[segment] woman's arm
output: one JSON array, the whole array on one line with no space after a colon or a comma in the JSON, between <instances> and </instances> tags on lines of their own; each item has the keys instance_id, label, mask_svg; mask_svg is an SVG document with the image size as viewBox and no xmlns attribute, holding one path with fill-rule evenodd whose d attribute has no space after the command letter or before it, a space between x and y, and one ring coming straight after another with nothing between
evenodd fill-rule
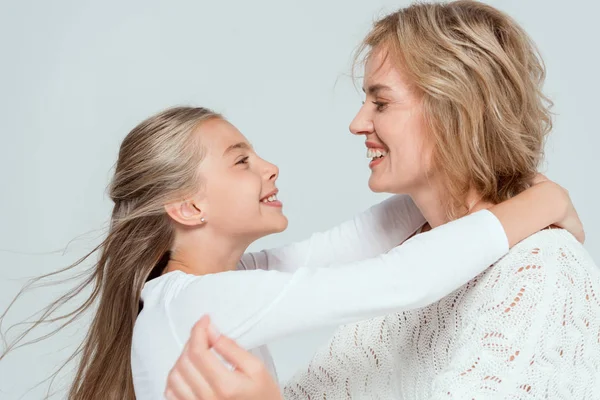
<instances>
[{"instance_id":1,"label":"woman's arm","mask_svg":"<svg viewBox=\"0 0 600 400\"><path fill-rule=\"evenodd\" d=\"M276 270L288 272L292 272L303 266L308 266L312 267L363 260L374 257L388 251L403 242L425 223L423 216L409 196L403 195L395 195L389 198L359 214L352 219L324 232L314 233L309 239L277 248L244 254L237 268L246 270L255 269Z\"/></svg>"}]
</instances>

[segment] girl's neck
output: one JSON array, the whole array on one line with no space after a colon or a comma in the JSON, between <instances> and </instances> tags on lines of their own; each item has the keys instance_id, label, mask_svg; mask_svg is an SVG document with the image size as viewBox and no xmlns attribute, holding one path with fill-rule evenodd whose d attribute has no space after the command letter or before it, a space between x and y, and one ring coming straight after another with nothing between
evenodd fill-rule
<instances>
[{"instance_id":1,"label":"girl's neck","mask_svg":"<svg viewBox=\"0 0 600 400\"><path fill-rule=\"evenodd\" d=\"M215 234L198 230L199 231L179 232L176 235L175 244L171 252L171 257L163 273L179 270L194 275L203 275L221 272L236 270L240 260L250 243L242 243L233 241Z\"/></svg>"}]
</instances>

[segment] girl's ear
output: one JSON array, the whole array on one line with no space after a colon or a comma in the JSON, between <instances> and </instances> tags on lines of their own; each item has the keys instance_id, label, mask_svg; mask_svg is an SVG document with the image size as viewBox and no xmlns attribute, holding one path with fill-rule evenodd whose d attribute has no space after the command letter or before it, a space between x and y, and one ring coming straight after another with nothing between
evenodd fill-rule
<instances>
[{"instance_id":1,"label":"girl's ear","mask_svg":"<svg viewBox=\"0 0 600 400\"><path fill-rule=\"evenodd\" d=\"M181 224L188 226L197 226L205 223L206 219L205 214L201 208L199 203L194 202L194 200L185 200L178 202L172 203L165 205L165 210L169 217Z\"/></svg>"}]
</instances>

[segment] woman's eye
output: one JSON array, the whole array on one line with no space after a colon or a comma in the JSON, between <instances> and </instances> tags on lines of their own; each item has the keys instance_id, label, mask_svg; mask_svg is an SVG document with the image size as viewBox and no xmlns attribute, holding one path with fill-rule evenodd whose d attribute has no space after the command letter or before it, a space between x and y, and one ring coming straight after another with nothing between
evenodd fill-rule
<instances>
[{"instance_id":1,"label":"woman's eye","mask_svg":"<svg viewBox=\"0 0 600 400\"><path fill-rule=\"evenodd\" d=\"M376 105L376 110L379 111L383 111L387 105L387 103L380 102L376 101L371 102Z\"/></svg>"},{"instance_id":2,"label":"woman's eye","mask_svg":"<svg viewBox=\"0 0 600 400\"><path fill-rule=\"evenodd\" d=\"M249 157L247 156L245 157L244 157L235 163L236 165L241 164L248 164L248 161Z\"/></svg>"}]
</instances>

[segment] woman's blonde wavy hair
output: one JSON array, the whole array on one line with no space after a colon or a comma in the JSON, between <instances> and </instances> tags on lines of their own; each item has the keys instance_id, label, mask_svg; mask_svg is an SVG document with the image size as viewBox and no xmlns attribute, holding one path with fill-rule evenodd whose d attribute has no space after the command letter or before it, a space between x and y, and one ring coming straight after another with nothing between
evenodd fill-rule
<instances>
[{"instance_id":1,"label":"woman's blonde wavy hair","mask_svg":"<svg viewBox=\"0 0 600 400\"><path fill-rule=\"evenodd\" d=\"M462 216L468 211L465 202L465 194L473 188L482 196L482 200L499 203L517 194L529 186L543 156L544 139L552 127L550 108L553 103L541 92L546 69L535 45L523 29L508 15L490 6L475 1L461 0L448 3L417 3L388 15L377 21L357 50L354 65L362 64L374 51L384 50L393 63L406 74L411 84L421 96L426 127L434 142L433 163L443 175L448 197L447 209L451 218Z\"/></svg>"}]
</instances>

